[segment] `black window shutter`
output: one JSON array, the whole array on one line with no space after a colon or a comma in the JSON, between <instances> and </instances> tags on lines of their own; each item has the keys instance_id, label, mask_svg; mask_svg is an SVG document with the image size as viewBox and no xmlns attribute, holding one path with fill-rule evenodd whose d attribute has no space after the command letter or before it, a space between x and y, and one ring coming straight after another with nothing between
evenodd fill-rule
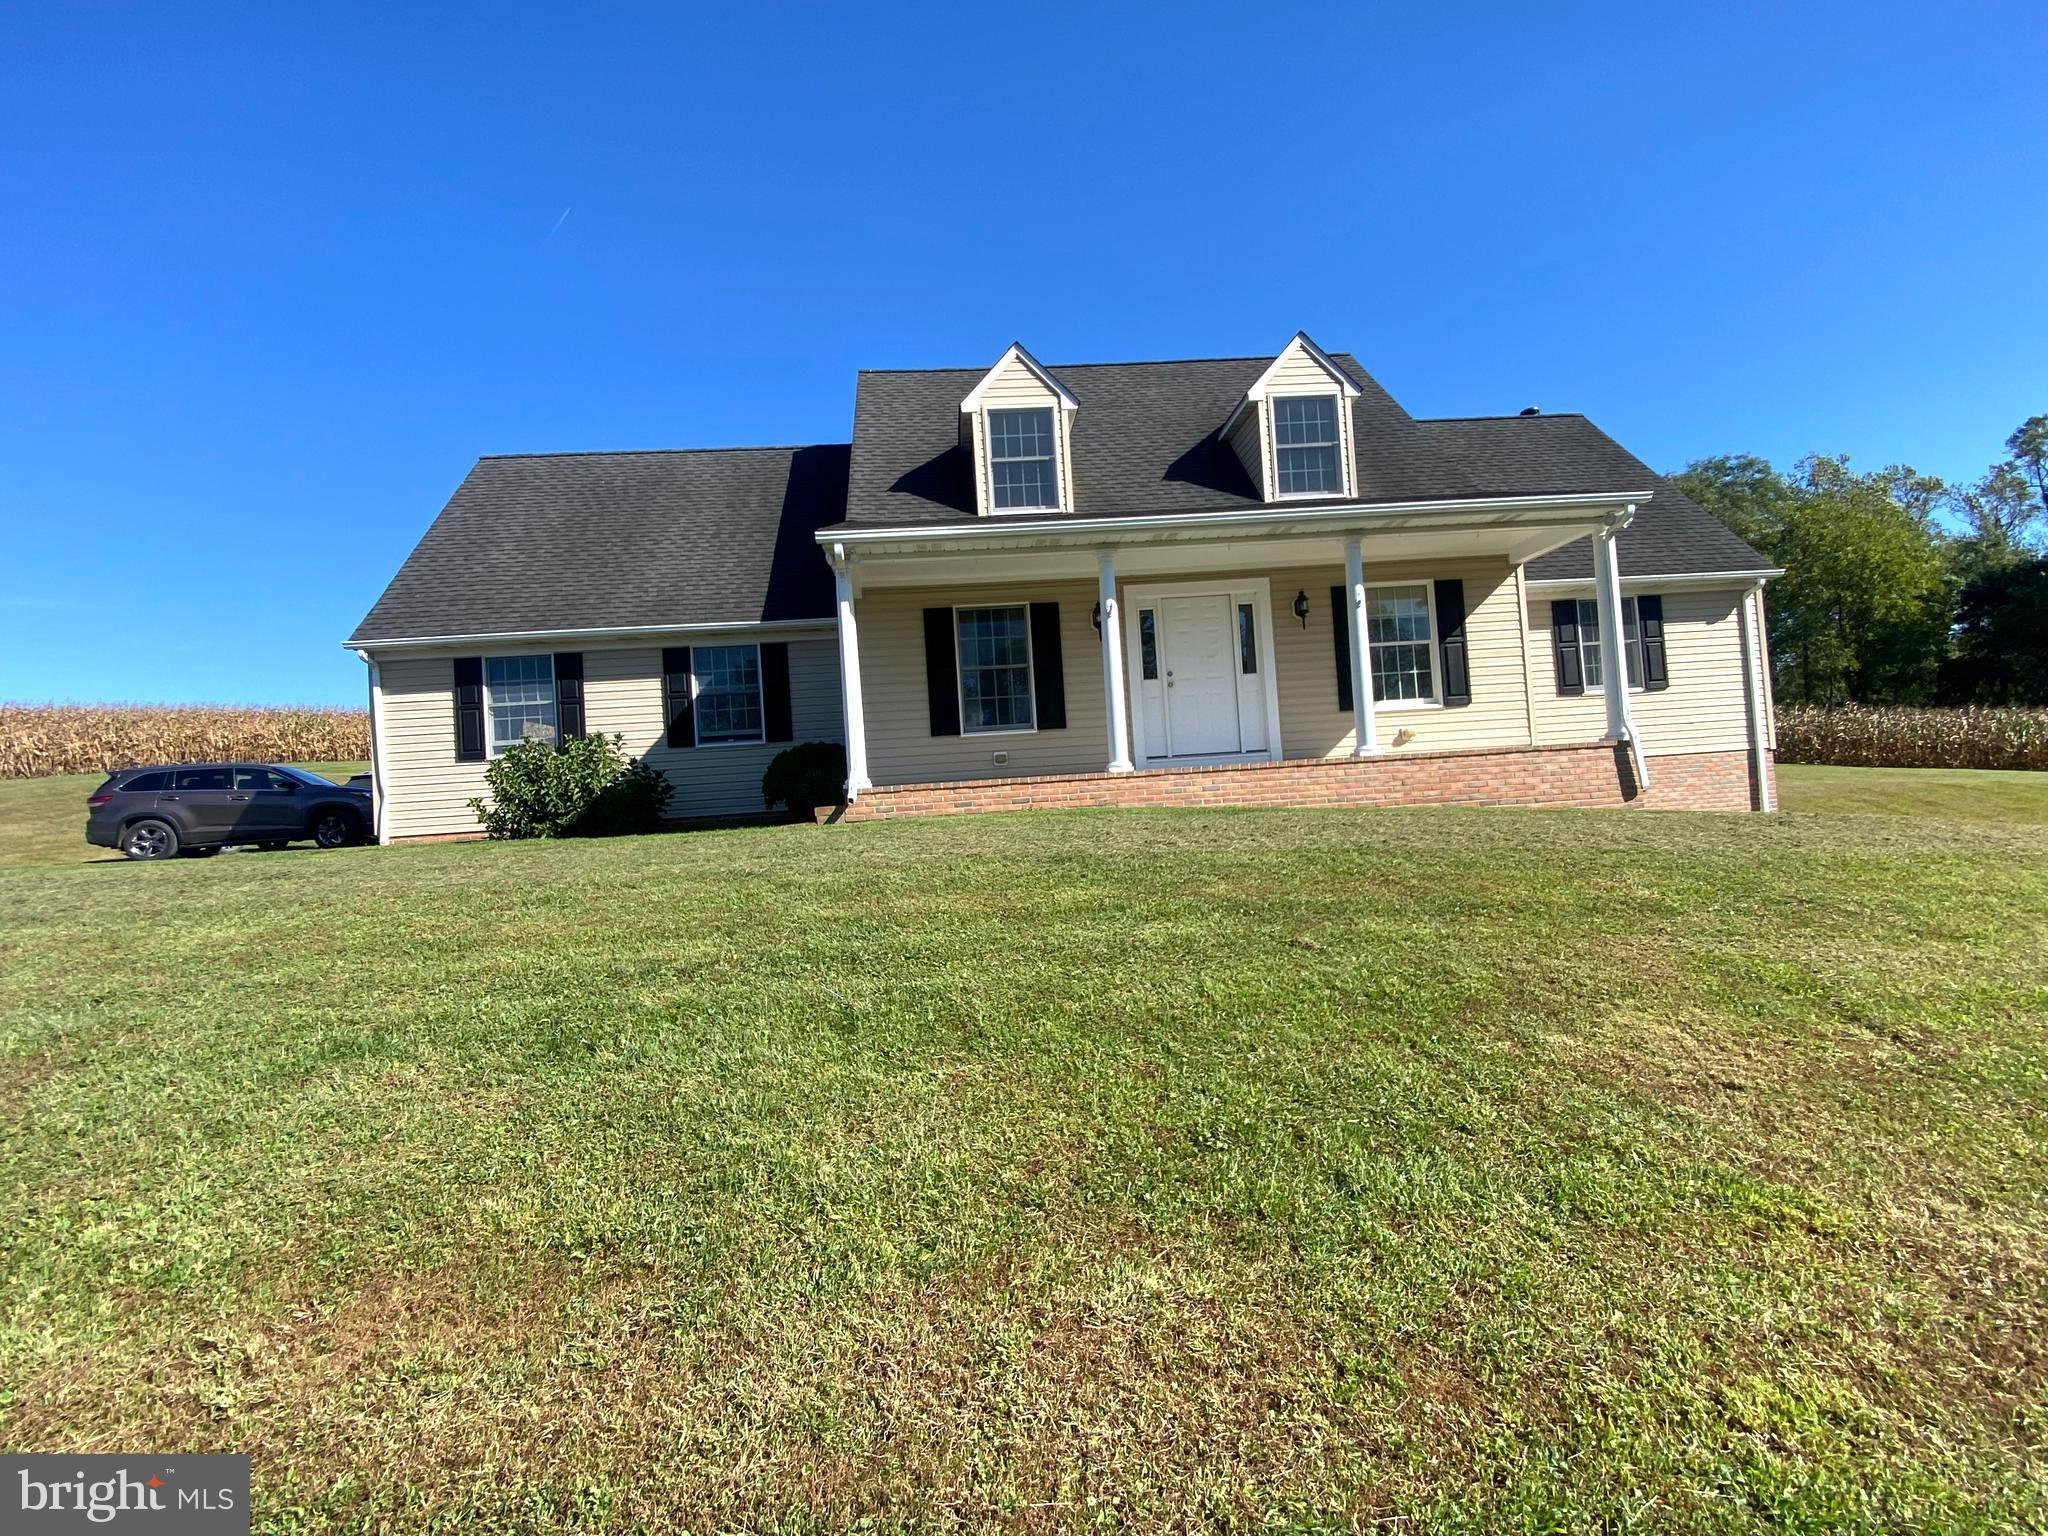
<instances>
[{"instance_id":1,"label":"black window shutter","mask_svg":"<svg viewBox=\"0 0 2048 1536\"><path fill-rule=\"evenodd\" d=\"M483 665L481 657L460 657L453 660L453 677L456 761L482 761L485 757L483 690Z\"/></svg>"},{"instance_id":2,"label":"black window shutter","mask_svg":"<svg viewBox=\"0 0 2048 1536\"><path fill-rule=\"evenodd\" d=\"M953 609L948 606L923 609L930 731L933 736L956 736L961 734Z\"/></svg>"},{"instance_id":3,"label":"black window shutter","mask_svg":"<svg viewBox=\"0 0 2048 1536\"><path fill-rule=\"evenodd\" d=\"M1055 601L1029 604L1029 619L1032 654L1035 714L1037 729L1066 729L1065 690L1058 605Z\"/></svg>"},{"instance_id":4,"label":"black window shutter","mask_svg":"<svg viewBox=\"0 0 2048 1536\"><path fill-rule=\"evenodd\" d=\"M1644 686L1651 690L1663 690L1669 686L1661 596L1646 595L1635 598L1643 663Z\"/></svg>"},{"instance_id":5,"label":"black window shutter","mask_svg":"<svg viewBox=\"0 0 2048 1536\"><path fill-rule=\"evenodd\" d=\"M692 706L691 650L687 647L669 647L662 650L666 728L666 745L671 748L693 748L696 744Z\"/></svg>"},{"instance_id":6,"label":"black window shutter","mask_svg":"<svg viewBox=\"0 0 2048 1536\"><path fill-rule=\"evenodd\" d=\"M760 674L763 697L765 739L769 742L787 742L793 739L789 652L787 643L775 642L760 644Z\"/></svg>"},{"instance_id":7,"label":"black window shutter","mask_svg":"<svg viewBox=\"0 0 2048 1536\"><path fill-rule=\"evenodd\" d=\"M1442 677L1443 703L1447 706L1468 706L1471 701L1462 580L1438 580L1434 584L1437 623L1440 629L1439 645Z\"/></svg>"},{"instance_id":8,"label":"black window shutter","mask_svg":"<svg viewBox=\"0 0 2048 1536\"><path fill-rule=\"evenodd\" d=\"M584 736L585 730L583 654L578 652L554 653L553 662L556 694L558 740L565 741Z\"/></svg>"},{"instance_id":9,"label":"black window shutter","mask_svg":"<svg viewBox=\"0 0 2048 1536\"><path fill-rule=\"evenodd\" d=\"M1330 607L1333 625L1338 707L1342 712L1354 709L1354 701L1349 644L1350 624L1346 588L1334 585L1330 590Z\"/></svg>"},{"instance_id":10,"label":"black window shutter","mask_svg":"<svg viewBox=\"0 0 2048 1536\"><path fill-rule=\"evenodd\" d=\"M1584 693L1578 625L1578 602L1574 599L1561 599L1552 601L1552 622L1557 692L1561 695L1578 695Z\"/></svg>"}]
</instances>

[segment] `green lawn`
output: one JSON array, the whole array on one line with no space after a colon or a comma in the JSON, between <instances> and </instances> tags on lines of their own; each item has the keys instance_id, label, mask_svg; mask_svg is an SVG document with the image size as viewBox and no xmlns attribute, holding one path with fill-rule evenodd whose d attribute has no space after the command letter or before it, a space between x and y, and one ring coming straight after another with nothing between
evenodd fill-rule
<instances>
[{"instance_id":1,"label":"green lawn","mask_svg":"<svg viewBox=\"0 0 2048 1536\"><path fill-rule=\"evenodd\" d=\"M1425 811L1067 813L541 845L464 845L0 870L0 1446L22 1450L246 1449L256 1457L256 1529L484 1530L918 1527L1854 1530L2039 1528L2048 1514L2048 841L2037 826L1908 818ZM47 790L0 784L0 826Z\"/></svg>"},{"instance_id":2,"label":"green lawn","mask_svg":"<svg viewBox=\"0 0 2048 1536\"><path fill-rule=\"evenodd\" d=\"M2048 825L2048 773L2016 771L1845 768L1808 765L1780 765L1777 770L1782 810L1795 813L1882 814Z\"/></svg>"}]
</instances>

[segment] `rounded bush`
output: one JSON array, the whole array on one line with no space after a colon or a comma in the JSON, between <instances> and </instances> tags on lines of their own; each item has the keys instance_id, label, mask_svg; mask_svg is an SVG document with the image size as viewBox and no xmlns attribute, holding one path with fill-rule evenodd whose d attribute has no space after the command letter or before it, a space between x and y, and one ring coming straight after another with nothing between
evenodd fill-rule
<instances>
[{"instance_id":1,"label":"rounded bush","mask_svg":"<svg viewBox=\"0 0 2048 1536\"><path fill-rule=\"evenodd\" d=\"M673 791L665 776L645 761L627 756L621 735L576 737L556 746L536 738L517 743L487 766L485 774L490 799L474 798L469 803L489 837L500 839L543 838L642 833L657 830Z\"/></svg>"},{"instance_id":2,"label":"rounded bush","mask_svg":"<svg viewBox=\"0 0 2048 1536\"><path fill-rule=\"evenodd\" d=\"M769 807L786 806L793 820L810 820L818 806L838 805L842 800L846 773L846 757L842 744L818 741L795 745L779 753L769 764L762 781L763 802Z\"/></svg>"}]
</instances>

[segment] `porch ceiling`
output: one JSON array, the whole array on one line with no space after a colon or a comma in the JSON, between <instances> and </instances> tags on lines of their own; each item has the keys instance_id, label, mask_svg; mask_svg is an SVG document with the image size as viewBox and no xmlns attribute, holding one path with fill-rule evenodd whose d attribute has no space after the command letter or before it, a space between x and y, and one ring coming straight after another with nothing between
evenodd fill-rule
<instances>
[{"instance_id":1,"label":"porch ceiling","mask_svg":"<svg viewBox=\"0 0 2048 1536\"><path fill-rule=\"evenodd\" d=\"M1494 559L1518 565L1608 526L1624 526L1632 507L1609 504L1562 507L1503 506L1444 514L1377 515L1341 526L1326 520L1296 523L1281 517L1256 526L1124 528L1104 530L987 527L887 541L849 541L828 553L848 556L861 588L1037 579L1095 579L1099 552L1113 549L1119 578L1322 564L1342 567L1346 537L1362 534L1367 566L1416 561Z\"/></svg>"}]
</instances>

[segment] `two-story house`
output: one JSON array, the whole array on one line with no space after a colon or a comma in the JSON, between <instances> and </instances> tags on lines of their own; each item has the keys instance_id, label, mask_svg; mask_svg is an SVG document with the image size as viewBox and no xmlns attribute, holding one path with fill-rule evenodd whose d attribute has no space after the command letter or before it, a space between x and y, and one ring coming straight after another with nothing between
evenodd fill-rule
<instances>
[{"instance_id":1,"label":"two-story house","mask_svg":"<svg viewBox=\"0 0 2048 1536\"><path fill-rule=\"evenodd\" d=\"M1536 804L1772 808L1772 718L1762 599L1768 562L1580 415L1413 419L1353 360L1298 335L1276 357L1047 366L1013 345L988 369L861 372L850 445L489 457L479 461L348 642L369 664L380 838L471 834L486 761L522 737L617 732L668 775L683 819L760 815L762 769L790 741L845 742L847 819L1043 805Z\"/></svg>"}]
</instances>

